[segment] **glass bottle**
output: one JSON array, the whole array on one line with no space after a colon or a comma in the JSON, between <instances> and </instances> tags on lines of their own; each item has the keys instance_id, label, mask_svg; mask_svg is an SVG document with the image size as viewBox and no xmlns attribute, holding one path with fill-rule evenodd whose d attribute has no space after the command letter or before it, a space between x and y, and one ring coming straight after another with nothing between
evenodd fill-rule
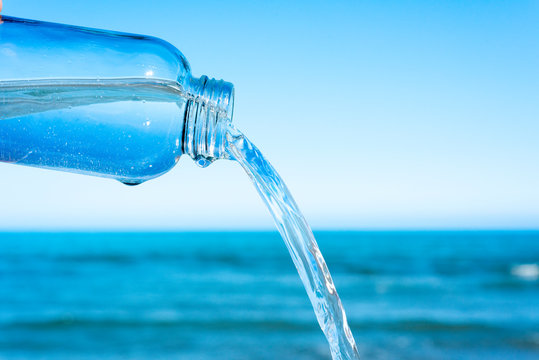
<instances>
[{"instance_id":1,"label":"glass bottle","mask_svg":"<svg viewBox=\"0 0 539 360\"><path fill-rule=\"evenodd\" d=\"M189 64L183 55L172 45L157 38L28 20L2 16L0 22L0 161L88 174L113 178L127 184L138 184L163 174L172 168L182 154L188 154L201 166L206 166L217 158L226 157L224 147L225 130L232 118L234 91L233 84L204 76L197 78L191 76Z\"/></svg>"}]
</instances>

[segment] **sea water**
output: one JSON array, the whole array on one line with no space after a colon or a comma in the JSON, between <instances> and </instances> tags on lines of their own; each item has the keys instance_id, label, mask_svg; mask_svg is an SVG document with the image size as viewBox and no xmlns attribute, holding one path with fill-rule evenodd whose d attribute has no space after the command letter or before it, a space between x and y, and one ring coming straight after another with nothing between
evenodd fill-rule
<instances>
[{"instance_id":1,"label":"sea water","mask_svg":"<svg viewBox=\"0 0 539 360\"><path fill-rule=\"evenodd\" d=\"M175 82L140 79L109 79L105 80L48 80L0 82L0 161L114 177L128 184L137 184L162 174L174 166L182 152L182 144L185 140L184 116L189 96ZM237 161L249 175L272 215L300 276L316 314L317 320L329 343L333 360L360 359L340 300L328 269L310 228L281 178L257 148L241 133L229 124L225 147L230 158Z\"/></svg>"},{"instance_id":2,"label":"sea water","mask_svg":"<svg viewBox=\"0 0 539 360\"><path fill-rule=\"evenodd\" d=\"M90 232L0 233L0 359L27 360L49 359L62 360L164 359L305 360L329 360L329 351L293 265L277 231L251 232ZM536 275L539 264L539 231L314 231L346 308L350 326L361 331L361 357L373 360L508 360L539 360L539 279Z\"/></svg>"}]
</instances>

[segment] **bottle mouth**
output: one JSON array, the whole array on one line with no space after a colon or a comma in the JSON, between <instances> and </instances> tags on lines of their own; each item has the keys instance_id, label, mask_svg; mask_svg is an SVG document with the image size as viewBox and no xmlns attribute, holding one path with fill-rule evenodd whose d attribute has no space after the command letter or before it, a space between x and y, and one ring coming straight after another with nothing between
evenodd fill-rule
<instances>
[{"instance_id":1,"label":"bottle mouth","mask_svg":"<svg viewBox=\"0 0 539 360\"><path fill-rule=\"evenodd\" d=\"M189 155L200 167L206 167L214 161L218 159L228 157L225 147L227 129L232 120L234 105L234 88L233 84L222 80L210 79L206 76L191 79L190 85L188 90L189 94L186 110L185 123L183 133L183 152Z\"/></svg>"}]
</instances>

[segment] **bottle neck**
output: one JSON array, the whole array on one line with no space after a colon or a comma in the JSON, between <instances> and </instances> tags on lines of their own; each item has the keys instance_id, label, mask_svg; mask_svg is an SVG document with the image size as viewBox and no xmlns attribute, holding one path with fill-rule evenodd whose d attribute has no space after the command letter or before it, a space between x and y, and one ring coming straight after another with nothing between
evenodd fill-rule
<instances>
[{"instance_id":1,"label":"bottle neck","mask_svg":"<svg viewBox=\"0 0 539 360\"><path fill-rule=\"evenodd\" d=\"M187 89L189 96L187 104L183 136L183 153L188 154L200 167L206 167L214 161L221 158L228 158L225 149L226 131L232 119L234 102L234 89L233 84L221 80L209 79L206 75L199 78L191 78Z\"/></svg>"}]
</instances>

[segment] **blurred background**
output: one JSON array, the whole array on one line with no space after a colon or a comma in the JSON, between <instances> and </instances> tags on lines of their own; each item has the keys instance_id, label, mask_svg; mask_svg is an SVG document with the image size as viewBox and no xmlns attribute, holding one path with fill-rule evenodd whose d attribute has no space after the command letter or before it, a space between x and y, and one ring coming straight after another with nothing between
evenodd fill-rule
<instances>
[{"instance_id":1,"label":"blurred background","mask_svg":"<svg viewBox=\"0 0 539 360\"><path fill-rule=\"evenodd\" d=\"M434 3L425 1L317 1L227 2L60 0L4 0L4 15L158 36L172 43L187 56L194 74L226 79L236 85L235 123L263 152L283 176L318 237L364 359L530 359L539 357L539 230L539 98L539 3L492 1ZM329 359L329 351L292 264L264 206L243 171L234 163L221 160L202 170L185 156L170 173L137 187L127 187L114 181L72 174L1 164L0 244L0 359L76 358L303 359Z\"/></svg>"},{"instance_id":2,"label":"blurred background","mask_svg":"<svg viewBox=\"0 0 539 360\"><path fill-rule=\"evenodd\" d=\"M152 35L168 40L186 55L196 76L203 74L233 82L236 87L235 124L259 147L283 176L313 227L326 229L431 228L537 228L539 224L539 141L539 108L537 104L539 89L539 6L536 1L512 3L491 1L439 3L424 2L302 1L245 2L241 1L114 1L106 0L54 1L6 0L3 11L6 15ZM168 175L133 189L112 181L55 172L2 165L2 184L11 191L4 193L0 228L67 229L95 228L120 229L243 229L274 228L248 179L237 166L223 161L201 171L187 156Z\"/></svg>"}]
</instances>

